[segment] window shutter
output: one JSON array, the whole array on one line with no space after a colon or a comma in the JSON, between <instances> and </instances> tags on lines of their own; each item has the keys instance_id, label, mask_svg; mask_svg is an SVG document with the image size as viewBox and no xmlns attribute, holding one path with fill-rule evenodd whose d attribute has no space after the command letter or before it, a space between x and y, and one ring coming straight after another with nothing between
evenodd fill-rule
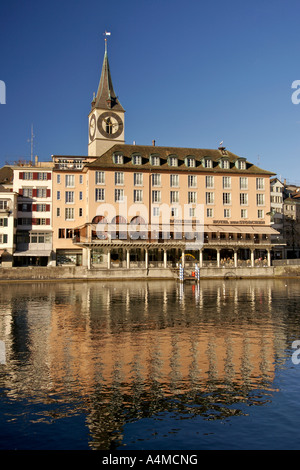
<instances>
[{"instance_id":1,"label":"window shutter","mask_svg":"<svg viewBox=\"0 0 300 470\"><path fill-rule=\"evenodd\" d=\"M47 180L51 180L51 173L47 173Z\"/></svg>"},{"instance_id":2,"label":"window shutter","mask_svg":"<svg viewBox=\"0 0 300 470\"><path fill-rule=\"evenodd\" d=\"M33 189L32 192L33 197L36 197L37 195L37 189Z\"/></svg>"},{"instance_id":3,"label":"window shutter","mask_svg":"<svg viewBox=\"0 0 300 470\"><path fill-rule=\"evenodd\" d=\"M32 204L32 211L36 211L37 209L36 210L37 206L36 204Z\"/></svg>"},{"instance_id":4,"label":"window shutter","mask_svg":"<svg viewBox=\"0 0 300 470\"><path fill-rule=\"evenodd\" d=\"M33 172L33 180L37 180L38 178L38 173L37 172Z\"/></svg>"},{"instance_id":5,"label":"window shutter","mask_svg":"<svg viewBox=\"0 0 300 470\"><path fill-rule=\"evenodd\" d=\"M19 195L22 196L23 196L23 189L20 189L19 191Z\"/></svg>"},{"instance_id":6,"label":"window shutter","mask_svg":"<svg viewBox=\"0 0 300 470\"><path fill-rule=\"evenodd\" d=\"M36 225L36 218L32 218L32 225Z\"/></svg>"},{"instance_id":7,"label":"window shutter","mask_svg":"<svg viewBox=\"0 0 300 470\"><path fill-rule=\"evenodd\" d=\"M46 225L50 225L50 220L48 217L46 220Z\"/></svg>"},{"instance_id":8,"label":"window shutter","mask_svg":"<svg viewBox=\"0 0 300 470\"><path fill-rule=\"evenodd\" d=\"M23 180L23 172L20 172L19 175L19 179Z\"/></svg>"},{"instance_id":9,"label":"window shutter","mask_svg":"<svg viewBox=\"0 0 300 470\"><path fill-rule=\"evenodd\" d=\"M47 189L47 197L50 197L51 195L51 190L49 189Z\"/></svg>"},{"instance_id":10,"label":"window shutter","mask_svg":"<svg viewBox=\"0 0 300 470\"><path fill-rule=\"evenodd\" d=\"M50 204L47 204L46 207L46 211L49 212L50 210Z\"/></svg>"}]
</instances>

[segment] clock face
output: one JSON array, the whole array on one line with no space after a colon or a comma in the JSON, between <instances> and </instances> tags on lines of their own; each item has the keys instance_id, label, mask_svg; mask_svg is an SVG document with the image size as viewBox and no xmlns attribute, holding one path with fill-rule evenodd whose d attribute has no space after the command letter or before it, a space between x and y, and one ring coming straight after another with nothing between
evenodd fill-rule
<instances>
[{"instance_id":1,"label":"clock face","mask_svg":"<svg viewBox=\"0 0 300 470\"><path fill-rule=\"evenodd\" d=\"M95 114L93 114L90 120L89 130L90 140L92 141L94 139L96 131L96 119Z\"/></svg>"},{"instance_id":2,"label":"clock face","mask_svg":"<svg viewBox=\"0 0 300 470\"><path fill-rule=\"evenodd\" d=\"M97 124L99 132L105 137L111 139L112 139L116 138L120 136L123 130L123 122L119 115L113 112L108 112L103 113L99 116Z\"/></svg>"}]
</instances>

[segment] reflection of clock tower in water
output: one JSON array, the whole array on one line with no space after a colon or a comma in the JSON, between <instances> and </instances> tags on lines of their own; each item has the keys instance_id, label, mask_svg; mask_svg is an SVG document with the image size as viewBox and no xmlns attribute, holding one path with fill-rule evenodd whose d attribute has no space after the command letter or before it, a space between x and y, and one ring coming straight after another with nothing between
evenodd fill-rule
<instances>
[{"instance_id":1,"label":"reflection of clock tower in water","mask_svg":"<svg viewBox=\"0 0 300 470\"><path fill-rule=\"evenodd\" d=\"M125 111L121 105L114 91L111 78L107 52L107 42L105 39L105 52L101 76L97 93L92 102L92 108L89 117L89 135L88 156L99 156L117 143L125 143L124 134L124 117Z\"/></svg>"}]
</instances>

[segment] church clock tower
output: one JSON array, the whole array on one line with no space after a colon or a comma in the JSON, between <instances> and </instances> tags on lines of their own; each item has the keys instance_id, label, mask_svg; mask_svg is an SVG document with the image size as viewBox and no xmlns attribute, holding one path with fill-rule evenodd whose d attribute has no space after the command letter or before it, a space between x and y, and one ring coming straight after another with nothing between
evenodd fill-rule
<instances>
[{"instance_id":1,"label":"church clock tower","mask_svg":"<svg viewBox=\"0 0 300 470\"><path fill-rule=\"evenodd\" d=\"M105 51L100 80L97 93L94 97L91 106L91 111L89 115L89 133L88 156L100 156L116 143L125 143L124 132L124 116L125 112L116 95L113 88L108 59L107 48L107 40L105 37Z\"/></svg>"}]
</instances>

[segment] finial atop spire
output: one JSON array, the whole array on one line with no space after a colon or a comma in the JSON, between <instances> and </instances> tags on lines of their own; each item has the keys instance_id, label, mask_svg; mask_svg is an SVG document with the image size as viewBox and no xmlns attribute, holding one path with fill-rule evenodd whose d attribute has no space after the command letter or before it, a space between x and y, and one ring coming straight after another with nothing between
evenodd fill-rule
<instances>
[{"instance_id":1,"label":"finial atop spire","mask_svg":"<svg viewBox=\"0 0 300 470\"><path fill-rule=\"evenodd\" d=\"M112 34L109 32L105 31L105 33L103 33L105 37L105 54L107 54L107 36L109 36Z\"/></svg>"}]
</instances>

